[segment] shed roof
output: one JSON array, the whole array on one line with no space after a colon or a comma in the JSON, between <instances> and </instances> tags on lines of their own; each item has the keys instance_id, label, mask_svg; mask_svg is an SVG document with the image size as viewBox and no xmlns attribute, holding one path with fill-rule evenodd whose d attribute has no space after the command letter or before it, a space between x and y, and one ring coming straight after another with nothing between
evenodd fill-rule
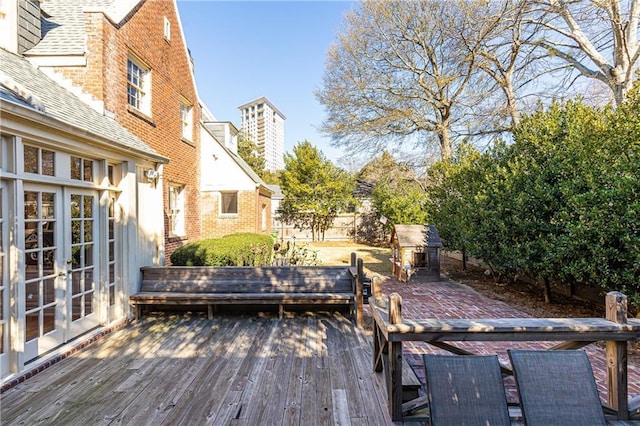
<instances>
[{"instance_id":1,"label":"shed roof","mask_svg":"<svg viewBox=\"0 0 640 426\"><path fill-rule=\"evenodd\" d=\"M400 247L442 247L442 243L435 225L395 225L392 235L392 241L396 238Z\"/></svg>"}]
</instances>

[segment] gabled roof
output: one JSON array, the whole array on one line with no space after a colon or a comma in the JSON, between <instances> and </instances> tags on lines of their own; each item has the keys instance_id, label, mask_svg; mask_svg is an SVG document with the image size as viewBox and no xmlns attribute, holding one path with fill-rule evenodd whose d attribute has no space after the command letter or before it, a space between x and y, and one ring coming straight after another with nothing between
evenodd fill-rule
<instances>
[{"instance_id":1,"label":"gabled roof","mask_svg":"<svg viewBox=\"0 0 640 426\"><path fill-rule=\"evenodd\" d=\"M280 200L284 199L285 195L282 191L281 186L277 184L268 184L267 186L273 191L272 198L272 199L276 200Z\"/></svg>"},{"instance_id":2,"label":"gabled roof","mask_svg":"<svg viewBox=\"0 0 640 426\"><path fill-rule=\"evenodd\" d=\"M219 141L213 133L211 129L207 127L203 123L202 127L218 144L240 168L255 184L264 188L271 192L273 192L268 186L252 168L247 164L245 160L235 153L226 147L223 143Z\"/></svg>"},{"instance_id":3,"label":"gabled roof","mask_svg":"<svg viewBox=\"0 0 640 426\"><path fill-rule=\"evenodd\" d=\"M43 36L40 42L25 54L30 55L50 55L54 56L69 55L83 55L86 49L85 20L84 12L101 12L115 24L121 23L142 0L48 0L40 3L43 12L42 25L42 32Z\"/></svg>"},{"instance_id":4,"label":"gabled roof","mask_svg":"<svg viewBox=\"0 0 640 426\"><path fill-rule=\"evenodd\" d=\"M42 40L25 54L32 55L81 55L85 53L86 47L85 42L86 38L84 34L85 28L85 23L83 9L88 5L106 7L110 5L113 0L52 0L41 3L41 9L44 13L41 22Z\"/></svg>"},{"instance_id":5,"label":"gabled roof","mask_svg":"<svg viewBox=\"0 0 640 426\"><path fill-rule=\"evenodd\" d=\"M73 94L62 87L44 73L36 68L27 60L0 48L0 70L5 78L0 80L0 95L3 100L28 108L39 113L44 117L50 117L89 133L100 138L109 140L121 149L134 150L141 154L152 157L157 161L169 162L167 158L162 156L155 150L113 120L97 112Z\"/></svg>"},{"instance_id":6,"label":"gabled roof","mask_svg":"<svg viewBox=\"0 0 640 426\"><path fill-rule=\"evenodd\" d=\"M442 247L442 243L435 225L394 225L391 242L396 238L400 247Z\"/></svg>"},{"instance_id":7,"label":"gabled roof","mask_svg":"<svg viewBox=\"0 0 640 426\"><path fill-rule=\"evenodd\" d=\"M244 159L243 159L237 154L225 147L223 147L228 153L231 157L246 174L256 183L267 188L266 184L254 170L248 165Z\"/></svg>"}]
</instances>

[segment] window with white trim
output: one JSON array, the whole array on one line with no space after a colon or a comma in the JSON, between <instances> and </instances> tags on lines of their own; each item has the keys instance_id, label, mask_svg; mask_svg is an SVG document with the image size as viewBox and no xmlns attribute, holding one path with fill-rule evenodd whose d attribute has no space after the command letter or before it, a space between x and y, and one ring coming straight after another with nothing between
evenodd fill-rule
<instances>
[{"instance_id":1,"label":"window with white trim","mask_svg":"<svg viewBox=\"0 0 640 426\"><path fill-rule=\"evenodd\" d=\"M181 138L191 141L193 138L193 107L187 103L181 100L180 107L180 117L182 125L181 126Z\"/></svg>"},{"instance_id":2,"label":"window with white trim","mask_svg":"<svg viewBox=\"0 0 640 426\"><path fill-rule=\"evenodd\" d=\"M93 182L93 161L80 157L70 156L70 165L71 179L76 180L91 182Z\"/></svg>"},{"instance_id":3,"label":"window with white trim","mask_svg":"<svg viewBox=\"0 0 640 426\"><path fill-rule=\"evenodd\" d=\"M238 191L234 192L221 192L221 205L220 209L221 214L238 214Z\"/></svg>"},{"instance_id":4,"label":"window with white trim","mask_svg":"<svg viewBox=\"0 0 640 426\"><path fill-rule=\"evenodd\" d=\"M151 78L150 68L145 65L139 60L131 55L127 58L127 84L128 104L133 107L148 115L151 113L150 108L150 76Z\"/></svg>"},{"instance_id":5,"label":"window with white trim","mask_svg":"<svg viewBox=\"0 0 640 426\"><path fill-rule=\"evenodd\" d=\"M169 186L169 222L170 230L169 228L170 235L177 236L186 236L185 227L185 190L184 186L171 184Z\"/></svg>"},{"instance_id":6,"label":"window with white trim","mask_svg":"<svg viewBox=\"0 0 640 426\"><path fill-rule=\"evenodd\" d=\"M23 151L24 163L23 162L24 172L44 175L49 176L55 176L55 152L28 145L24 145Z\"/></svg>"},{"instance_id":7,"label":"window with white trim","mask_svg":"<svg viewBox=\"0 0 640 426\"><path fill-rule=\"evenodd\" d=\"M167 17L165 16L163 20L164 24L164 38L168 41L172 40L171 39L171 24Z\"/></svg>"}]
</instances>

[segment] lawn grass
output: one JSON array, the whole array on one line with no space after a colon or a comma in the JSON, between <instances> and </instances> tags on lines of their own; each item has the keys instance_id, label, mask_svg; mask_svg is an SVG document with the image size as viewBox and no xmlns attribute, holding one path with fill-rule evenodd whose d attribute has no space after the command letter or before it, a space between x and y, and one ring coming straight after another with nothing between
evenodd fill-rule
<instances>
[{"instance_id":1,"label":"lawn grass","mask_svg":"<svg viewBox=\"0 0 640 426\"><path fill-rule=\"evenodd\" d=\"M371 273L391 273L391 263L389 259L391 256L391 248L377 247L346 241L325 241L310 243L310 247L318 252L318 257L321 261L321 265L332 266L349 265L352 251L356 253L356 257L363 259L365 270Z\"/></svg>"}]
</instances>

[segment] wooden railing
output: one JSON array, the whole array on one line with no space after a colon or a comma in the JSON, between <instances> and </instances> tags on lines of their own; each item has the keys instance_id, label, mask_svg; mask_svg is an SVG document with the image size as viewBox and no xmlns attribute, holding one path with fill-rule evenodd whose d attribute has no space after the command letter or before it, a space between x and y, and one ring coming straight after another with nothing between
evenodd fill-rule
<instances>
[{"instance_id":1,"label":"wooden railing","mask_svg":"<svg viewBox=\"0 0 640 426\"><path fill-rule=\"evenodd\" d=\"M389 413L394 421L403 420L402 381L402 344L406 341L421 341L458 355L473 354L448 342L461 341L559 341L563 342L546 349L553 350L578 349L597 341L606 341L608 404L604 409L625 420L640 407L629 405L640 405L628 400L627 373L627 342L640 339L640 321L632 318L627 318L627 297L617 291L606 295L606 318L549 318L427 319L404 319L402 315L402 297L395 292L387 297L383 296L379 285L375 281L369 303L374 320L373 349L373 369L384 374L387 388ZM404 403L405 409L416 408L417 403ZM509 374L511 370L503 366L503 372Z\"/></svg>"}]
</instances>

